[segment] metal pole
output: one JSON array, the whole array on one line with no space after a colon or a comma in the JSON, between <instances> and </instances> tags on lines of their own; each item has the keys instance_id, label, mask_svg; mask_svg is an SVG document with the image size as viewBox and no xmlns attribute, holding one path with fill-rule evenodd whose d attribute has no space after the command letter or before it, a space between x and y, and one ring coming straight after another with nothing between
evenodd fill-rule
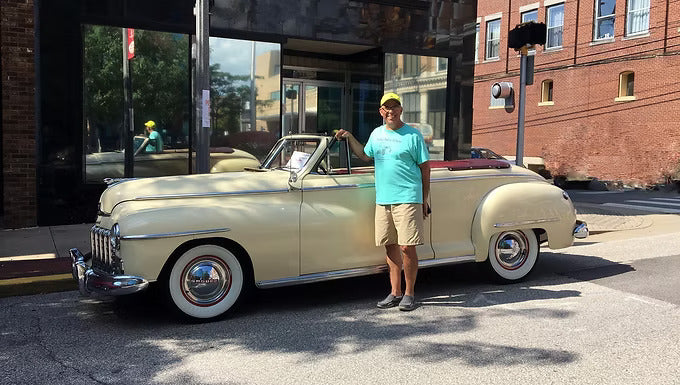
<instances>
[{"instance_id":1,"label":"metal pole","mask_svg":"<svg viewBox=\"0 0 680 385\"><path fill-rule=\"evenodd\" d=\"M251 61L250 84L251 89L250 98L250 131L256 131L256 99L255 76L256 50L256 45L255 41L252 42L251 57Z\"/></svg>"},{"instance_id":2,"label":"metal pole","mask_svg":"<svg viewBox=\"0 0 680 385\"><path fill-rule=\"evenodd\" d=\"M517 136L516 159L516 164L519 166L524 167L523 159L524 141L524 126L525 104L526 77L527 67L527 58L528 50L527 46L523 46L520 51L521 56L520 77L519 103L518 110L518 123Z\"/></svg>"},{"instance_id":3,"label":"metal pole","mask_svg":"<svg viewBox=\"0 0 680 385\"><path fill-rule=\"evenodd\" d=\"M196 73L196 87L194 88L195 126L198 132L197 151L197 173L208 173L210 170L209 159L210 155L209 151L210 143L209 131L210 125L210 101L209 94L210 90L209 73L209 0L196 0L195 6L196 24L196 36L195 41L196 65L195 69Z\"/></svg>"},{"instance_id":4,"label":"metal pole","mask_svg":"<svg viewBox=\"0 0 680 385\"><path fill-rule=\"evenodd\" d=\"M128 28L122 28L123 62L123 76L124 98L124 120L123 124L124 156L124 177L129 178L134 176L134 130L133 113L132 90L131 78L128 55Z\"/></svg>"}]
</instances>

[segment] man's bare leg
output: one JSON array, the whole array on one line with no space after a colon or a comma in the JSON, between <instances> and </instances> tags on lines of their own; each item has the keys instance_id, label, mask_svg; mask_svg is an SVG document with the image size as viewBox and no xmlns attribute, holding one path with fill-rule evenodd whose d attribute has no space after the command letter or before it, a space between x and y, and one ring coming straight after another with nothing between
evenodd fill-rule
<instances>
[{"instance_id":1,"label":"man's bare leg","mask_svg":"<svg viewBox=\"0 0 680 385\"><path fill-rule=\"evenodd\" d=\"M404 294L407 296L414 296L414 289L417 275L418 265L418 259L416 251L416 246L400 246L400 250L403 255L403 266L406 285L406 289Z\"/></svg>"},{"instance_id":2,"label":"man's bare leg","mask_svg":"<svg viewBox=\"0 0 680 385\"><path fill-rule=\"evenodd\" d=\"M402 260L401 251L399 245L393 244L391 245L386 245L386 260L388 265L391 288L391 294L397 297L402 295L401 275L402 267Z\"/></svg>"}]
</instances>

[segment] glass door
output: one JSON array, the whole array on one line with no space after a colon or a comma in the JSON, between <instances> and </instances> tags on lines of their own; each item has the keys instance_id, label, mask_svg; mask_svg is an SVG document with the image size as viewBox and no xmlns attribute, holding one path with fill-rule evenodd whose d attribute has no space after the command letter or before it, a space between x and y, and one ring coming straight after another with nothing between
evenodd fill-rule
<instances>
[{"instance_id":1,"label":"glass door","mask_svg":"<svg viewBox=\"0 0 680 385\"><path fill-rule=\"evenodd\" d=\"M284 134L305 133L318 133L331 135L335 129L347 128L345 116L347 116L345 97L345 88L343 83L300 80L284 80L285 98L282 98L284 105L284 122L283 126Z\"/></svg>"},{"instance_id":2,"label":"glass door","mask_svg":"<svg viewBox=\"0 0 680 385\"><path fill-rule=\"evenodd\" d=\"M294 134L303 132L301 128L300 113L301 107L300 109L301 100L300 96L301 82L295 82L286 80L283 85L284 89L284 97L281 98L282 102L283 119L282 124L282 136Z\"/></svg>"}]
</instances>

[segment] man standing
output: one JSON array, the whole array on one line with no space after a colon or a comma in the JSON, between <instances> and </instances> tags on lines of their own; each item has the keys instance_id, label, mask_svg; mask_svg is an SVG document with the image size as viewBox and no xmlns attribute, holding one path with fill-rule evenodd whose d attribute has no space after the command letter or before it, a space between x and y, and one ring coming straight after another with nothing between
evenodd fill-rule
<instances>
[{"instance_id":1,"label":"man standing","mask_svg":"<svg viewBox=\"0 0 680 385\"><path fill-rule=\"evenodd\" d=\"M154 121L150 120L145 123L145 125L148 135L149 141L144 151L147 153L161 153L163 150L163 144L161 136L156 130L156 125Z\"/></svg>"},{"instance_id":2,"label":"man standing","mask_svg":"<svg viewBox=\"0 0 680 385\"><path fill-rule=\"evenodd\" d=\"M415 309L416 305L414 290L418 266L416 246L424 243L423 223L429 212L428 200L430 183L429 153L421 132L401 121L402 109L399 96L394 93L386 93L381 100L380 113L384 120L385 124L373 130L365 147L348 131L340 130L336 135L337 139L346 138L352 150L361 160L368 161L373 157L375 164L375 178L376 198L375 229L376 245L385 247L391 287L391 293L383 300L377 303L378 307L383 309L398 306L400 310L407 311ZM403 267L406 287L402 293L401 273Z\"/></svg>"}]
</instances>

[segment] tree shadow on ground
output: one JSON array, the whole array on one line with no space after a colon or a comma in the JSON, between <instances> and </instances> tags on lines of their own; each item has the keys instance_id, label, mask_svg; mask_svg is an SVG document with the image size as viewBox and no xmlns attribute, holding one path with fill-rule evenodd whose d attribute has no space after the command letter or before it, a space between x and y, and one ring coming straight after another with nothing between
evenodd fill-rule
<instances>
[{"instance_id":1,"label":"tree shadow on ground","mask_svg":"<svg viewBox=\"0 0 680 385\"><path fill-rule=\"evenodd\" d=\"M76 292L52 294L53 302L40 304L41 296L26 297L21 301L7 302L2 329L13 331L0 335L0 343L9 348L5 354L21 356L24 363L34 368L36 378L50 378L52 371L67 368L76 376L94 382L150 383L170 373L169 381L199 382L202 374L183 367L184 362L199 357L234 357L272 354L279 359L302 363L318 360L352 359L383 354L385 349L396 359L422 364L446 362L473 367L491 366L564 365L580 360L577 353L549 347L523 346L522 342L507 344L470 340L470 333L480 328L480 316L488 320L499 317L526 317L539 322L574 317L574 312L546 305L546 300L580 297L580 291L556 287L586 279L596 279L628 272L632 267L592 257L546 252L531 276L524 282L503 285L491 284L475 263L421 270L417 289L421 307L410 313L377 309L374 304L386 294L389 280L385 274L292 287L258 291L236 312L220 320L204 323L184 323L169 315L156 292L119 299L81 299ZM82 340L84 336L92 336L92 343L80 343L78 350L70 349L71 342ZM39 360L46 356L59 363L55 369ZM501 306L508 304L523 304L519 307ZM60 325L57 330L48 325Z\"/></svg>"}]
</instances>

